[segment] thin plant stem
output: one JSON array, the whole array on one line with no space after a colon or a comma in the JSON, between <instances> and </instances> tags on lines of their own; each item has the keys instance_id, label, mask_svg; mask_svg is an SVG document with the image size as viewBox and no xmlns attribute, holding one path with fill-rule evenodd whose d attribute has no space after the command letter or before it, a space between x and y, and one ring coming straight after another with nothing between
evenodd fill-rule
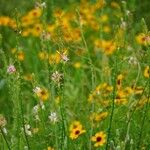
<instances>
[{"instance_id":1,"label":"thin plant stem","mask_svg":"<svg viewBox=\"0 0 150 150\"><path fill-rule=\"evenodd\" d=\"M140 129L138 141L137 148L138 149L140 150L142 140L141 140L143 132L143 128L145 123L146 118L148 109L150 96L150 79L148 79L149 86L148 89L149 87L148 97L145 108L143 111L143 115L141 123L141 128Z\"/></svg>"},{"instance_id":2,"label":"thin plant stem","mask_svg":"<svg viewBox=\"0 0 150 150\"><path fill-rule=\"evenodd\" d=\"M22 99L21 98L20 103L21 112L22 120L23 130L25 137L26 142L29 150L30 150L29 140L28 139L25 129L25 124L23 112L23 108L22 105L23 107L22 103Z\"/></svg>"},{"instance_id":3,"label":"thin plant stem","mask_svg":"<svg viewBox=\"0 0 150 150\"><path fill-rule=\"evenodd\" d=\"M4 139L9 150L11 150L10 146L4 133L1 127L0 126L0 130Z\"/></svg>"},{"instance_id":4,"label":"thin plant stem","mask_svg":"<svg viewBox=\"0 0 150 150\"><path fill-rule=\"evenodd\" d=\"M112 101L111 112L110 117L108 130L107 141L106 146L106 150L107 150L110 142L110 137L112 125L114 112L115 107L115 103L116 91L116 78L117 66L117 62L116 61L118 60L115 60L114 74L112 78L113 80L113 86Z\"/></svg>"}]
</instances>

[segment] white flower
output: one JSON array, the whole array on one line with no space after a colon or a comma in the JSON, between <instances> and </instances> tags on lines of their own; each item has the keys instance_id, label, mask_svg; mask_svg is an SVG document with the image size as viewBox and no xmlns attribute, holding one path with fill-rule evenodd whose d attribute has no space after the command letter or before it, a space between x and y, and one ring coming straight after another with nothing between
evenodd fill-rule
<instances>
[{"instance_id":1,"label":"white flower","mask_svg":"<svg viewBox=\"0 0 150 150\"><path fill-rule=\"evenodd\" d=\"M55 123L59 120L58 119L56 112L51 112L51 113L48 117L51 122Z\"/></svg>"},{"instance_id":2,"label":"white flower","mask_svg":"<svg viewBox=\"0 0 150 150\"><path fill-rule=\"evenodd\" d=\"M25 131L27 135L32 136L31 128L29 124L25 124Z\"/></svg>"},{"instance_id":3,"label":"white flower","mask_svg":"<svg viewBox=\"0 0 150 150\"><path fill-rule=\"evenodd\" d=\"M122 18L121 20L121 25L119 26L123 29L126 29L127 25L127 24Z\"/></svg>"},{"instance_id":4,"label":"white flower","mask_svg":"<svg viewBox=\"0 0 150 150\"><path fill-rule=\"evenodd\" d=\"M38 115L35 115L35 119L36 121L40 121L40 119Z\"/></svg>"},{"instance_id":5,"label":"white flower","mask_svg":"<svg viewBox=\"0 0 150 150\"><path fill-rule=\"evenodd\" d=\"M34 106L32 111L35 118L33 118L37 121L40 121L39 115L38 114L40 105L39 107L39 104L38 104Z\"/></svg>"},{"instance_id":6,"label":"white flower","mask_svg":"<svg viewBox=\"0 0 150 150\"><path fill-rule=\"evenodd\" d=\"M24 150L28 150L28 146L24 146Z\"/></svg>"},{"instance_id":7,"label":"white flower","mask_svg":"<svg viewBox=\"0 0 150 150\"><path fill-rule=\"evenodd\" d=\"M132 13L128 10L126 12L127 17L128 16Z\"/></svg>"},{"instance_id":8,"label":"white flower","mask_svg":"<svg viewBox=\"0 0 150 150\"><path fill-rule=\"evenodd\" d=\"M41 3L41 7L44 8L46 8L46 2L42 2L44 3Z\"/></svg>"},{"instance_id":9,"label":"white flower","mask_svg":"<svg viewBox=\"0 0 150 150\"><path fill-rule=\"evenodd\" d=\"M36 114L37 114L39 109L39 105L35 105L33 108L33 113Z\"/></svg>"},{"instance_id":10,"label":"white flower","mask_svg":"<svg viewBox=\"0 0 150 150\"><path fill-rule=\"evenodd\" d=\"M60 53L58 50L57 53L59 53L60 56L62 61L66 62L70 60L69 59L67 55L66 54L66 50L64 53Z\"/></svg>"},{"instance_id":11,"label":"white flower","mask_svg":"<svg viewBox=\"0 0 150 150\"><path fill-rule=\"evenodd\" d=\"M133 65L137 65L138 61L137 61L136 57L131 56L131 58L130 56L128 63L129 61L129 64Z\"/></svg>"},{"instance_id":12,"label":"white flower","mask_svg":"<svg viewBox=\"0 0 150 150\"><path fill-rule=\"evenodd\" d=\"M69 61L69 57L68 59L67 55L63 54L61 54L61 59L65 62Z\"/></svg>"},{"instance_id":13,"label":"white flower","mask_svg":"<svg viewBox=\"0 0 150 150\"><path fill-rule=\"evenodd\" d=\"M3 132L3 133L7 135L7 131L6 128L2 128Z\"/></svg>"},{"instance_id":14,"label":"white flower","mask_svg":"<svg viewBox=\"0 0 150 150\"><path fill-rule=\"evenodd\" d=\"M35 87L33 90L33 91L35 94L40 93L41 89L40 87Z\"/></svg>"},{"instance_id":15,"label":"white flower","mask_svg":"<svg viewBox=\"0 0 150 150\"><path fill-rule=\"evenodd\" d=\"M40 105L41 109L45 110L45 106L43 102L44 101L40 101Z\"/></svg>"},{"instance_id":16,"label":"white flower","mask_svg":"<svg viewBox=\"0 0 150 150\"><path fill-rule=\"evenodd\" d=\"M16 69L14 65L9 65L7 69L7 73L11 74L17 71L16 70Z\"/></svg>"},{"instance_id":17,"label":"white flower","mask_svg":"<svg viewBox=\"0 0 150 150\"><path fill-rule=\"evenodd\" d=\"M63 74L62 74L57 71L56 71L52 74L51 78L55 83L60 84L61 79L62 81Z\"/></svg>"},{"instance_id":18,"label":"white flower","mask_svg":"<svg viewBox=\"0 0 150 150\"><path fill-rule=\"evenodd\" d=\"M46 8L46 2L41 3L37 2L36 1L35 7L40 8Z\"/></svg>"}]
</instances>

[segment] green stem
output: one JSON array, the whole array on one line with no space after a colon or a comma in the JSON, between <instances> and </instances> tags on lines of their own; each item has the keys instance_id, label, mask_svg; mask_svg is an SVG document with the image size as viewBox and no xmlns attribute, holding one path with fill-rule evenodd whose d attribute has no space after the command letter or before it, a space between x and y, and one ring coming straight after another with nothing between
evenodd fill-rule
<instances>
[{"instance_id":1,"label":"green stem","mask_svg":"<svg viewBox=\"0 0 150 150\"><path fill-rule=\"evenodd\" d=\"M112 78L113 80L113 87L112 100L112 104L110 118L108 132L107 138L106 149L107 150L110 142L110 137L112 125L114 112L115 107L115 103L116 91L116 79L117 65L116 61L118 60L115 60L114 74Z\"/></svg>"},{"instance_id":2,"label":"green stem","mask_svg":"<svg viewBox=\"0 0 150 150\"><path fill-rule=\"evenodd\" d=\"M22 121L23 129L25 137L26 142L28 147L28 150L30 150L29 140L28 139L25 129L25 124L23 112L23 108L22 105L23 107L22 102L22 98L20 104L21 109Z\"/></svg>"},{"instance_id":3,"label":"green stem","mask_svg":"<svg viewBox=\"0 0 150 150\"><path fill-rule=\"evenodd\" d=\"M0 126L0 130L4 139L9 150L11 150L10 146L4 133L1 127Z\"/></svg>"},{"instance_id":4,"label":"green stem","mask_svg":"<svg viewBox=\"0 0 150 150\"><path fill-rule=\"evenodd\" d=\"M138 149L140 150L142 140L141 140L143 132L143 129L145 121L147 114L149 102L150 96L150 79L148 80L149 82L149 90L148 97L145 108L143 111L143 115L141 123L141 128L140 129L138 141L137 148Z\"/></svg>"}]
</instances>

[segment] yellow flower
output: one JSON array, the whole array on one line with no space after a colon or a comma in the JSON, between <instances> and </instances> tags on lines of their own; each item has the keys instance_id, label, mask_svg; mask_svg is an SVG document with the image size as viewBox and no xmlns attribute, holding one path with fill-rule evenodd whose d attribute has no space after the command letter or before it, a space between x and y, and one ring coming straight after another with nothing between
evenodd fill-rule
<instances>
[{"instance_id":1,"label":"yellow flower","mask_svg":"<svg viewBox=\"0 0 150 150\"><path fill-rule=\"evenodd\" d=\"M61 99L61 98L62 97L59 96L55 97L55 103L58 104L60 103Z\"/></svg>"},{"instance_id":2,"label":"yellow flower","mask_svg":"<svg viewBox=\"0 0 150 150\"><path fill-rule=\"evenodd\" d=\"M50 24L47 26L47 31L51 33L54 32L55 26L56 25Z\"/></svg>"},{"instance_id":3,"label":"yellow flower","mask_svg":"<svg viewBox=\"0 0 150 150\"><path fill-rule=\"evenodd\" d=\"M109 100L103 100L100 102L103 107L108 107L110 102Z\"/></svg>"},{"instance_id":4,"label":"yellow flower","mask_svg":"<svg viewBox=\"0 0 150 150\"><path fill-rule=\"evenodd\" d=\"M0 26L8 26L12 28L16 28L16 22L12 19L6 16L1 16L0 19Z\"/></svg>"},{"instance_id":5,"label":"yellow flower","mask_svg":"<svg viewBox=\"0 0 150 150\"><path fill-rule=\"evenodd\" d=\"M95 46L98 48L102 49L103 51L106 55L110 55L115 51L117 47L115 42L108 40L95 40Z\"/></svg>"},{"instance_id":6,"label":"yellow flower","mask_svg":"<svg viewBox=\"0 0 150 150\"><path fill-rule=\"evenodd\" d=\"M100 21L103 22L103 23L108 21L108 16L105 14L100 17Z\"/></svg>"},{"instance_id":7,"label":"yellow flower","mask_svg":"<svg viewBox=\"0 0 150 150\"><path fill-rule=\"evenodd\" d=\"M94 5L95 9L100 9L105 6L106 2L105 0L98 0L95 5L95 7Z\"/></svg>"},{"instance_id":8,"label":"yellow flower","mask_svg":"<svg viewBox=\"0 0 150 150\"><path fill-rule=\"evenodd\" d=\"M126 102L128 102L125 94L124 91L120 90L117 92L116 100L115 98L115 103L119 105L124 105L128 103Z\"/></svg>"},{"instance_id":9,"label":"yellow flower","mask_svg":"<svg viewBox=\"0 0 150 150\"><path fill-rule=\"evenodd\" d=\"M12 48L11 51L12 54L15 54L17 50L15 49L17 48Z\"/></svg>"},{"instance_id":10,"label":"yellow flower","mask_svg":"<svg viewBox=\"0 0 150 150\"><path fill-rule=\"evenodd\" d=\"M93 94L89 94L88 100L89 102L93 102L94 98L94 95Z\"/></svg>"},{"instance_id":11,"label":"yellow flower","mask_svg":"<svg viewBox=\"0 0 150 150\"><path fill-rule=\"evenodd\" d=\"M150 67L148 66L147 65L144 71L144 77L149 78L150 76Z\"/></svg>"},{"instance_id":12,"label":"yellow flower","mask_svg":"<svg viewBox=\"0 0 150 150\"><path fill-rule=\"evenodd\" d=\"M38 8L31 10L28 14L29 18L33 19L38 18L41 16L42 12L43 11L39 8Z\"/></svg>"},{"instance_id":13,"label":"yellow flower","mask_svg":"<svg viewBox=\"0 0 150 150\"><path fill-rule=\"evenodd\" d=\"M26 37L30 35L32 30L29 28L25 29L24 29L21 34L22 34L23 37Z\"/></svg>"},{"instance_id":14,"label":"yellow flower","mask_svg":"<svg viewBox=\"0 0 150 150\"><path fill-rule=\"evenodd\" d=\"M122 74L119 74L117 77L117 88L120 89L122 85L122 81L124 77Z\"/></svg>"},{"instance_id":15,"label":"yellow flower","mask_svg":"<svg viewBox=\"0 0 150 150\"><path fill-rule=\"evenodd\" d=\"M107 55L111 55L116 49L116 44L114 42L110 41L103 41L102 43L102 47L104 51L105 54Z\"/></svg>"},{"instance_id":16,"label":"yellow flower","mask_svg":"<svg viewBox=\"0 0 150 150\"><path fill-rule=\"evenodd\" d=\"M83 128L80 122L78 121L74 121L71 125L69 129L70 131L70 137L72 140L76 139L82 134L86 132Z\"/></svg>"},{"instance_id":17,"label":"yellow flower","mask_svg":"<svg viewBox=\"0 0 150 150\"><path fill-rule=\"evenodd\" d=\"M49 93L47 89L43 89L39 88L36 92L37 95L41 100L46 101L49 97Z\"/></svg>"},{"instance_id":18,"label":"yellow flower","mask_svg":"<svg viewBox=\"0 0 150 150\"><path fill-rule=\"evenodd\" d=\"M33 77L33 75L31 74L28 74L24 75L24 80L28 81L32 81Z\"/></svg>"},{"instance_id":19,"label":"yellow flower","mask_svg":"<svg viewBox=\"0 0 150 150\"><path fill-rule=\"evenodd\" d=\"M81 63L80 62L76 62L72 65L77 69L81 67Z\"/></svg>"},{"instance_id":20,"label":"yellow flower","mask_svg":"<svg viewBox=\"0 0 150 150\"><path fill-rule=\"evenodd\" d=\"M70 126L69 130L71 131L76 128L82 128L82 126L80 122L78 121L74 121Z\"/></svg>"},{"instance_id":21,"label":"yellow flower","mask_svg":"<svg viewBox=\"0 0 150 150\"><path fill-rule=\"evenodd\" d=\"M21 24L24 28L25 27L32 25L36 23L36 21L31 18L28 17L30 16L23 16L21 19Z\"/></svg>"},{"instance_id":22,"label":"yellow flower","mask_svg":"<svg viewBox=\"0 0 150 150\"><path fill-rule=\"evenodd\" d=\"M104 26L103 29L103 30L105 33L109 33L111 30L112 29L108 26Z\"/></svg>"},{"instance_id":23,"label":"yellow flower","mask_svg":"<svg viewBox=\"0 0 150 150\"><path fill-rule=\"evenodd\" d=\"M32 130L33 134L35 134L39 132L39 128L33 128Z\"/></svg>"},{"instance_id":24,"label":"yellow flower","mask_svg":"<svg viewBox=\"0 0 150 150\"><path fill-rule=\"evenodd\" d=\"M25 55L23 51L19 51L17 54L17 56L18 60L23 61L25 57Z\"/></svg>"},{"instance_id":25,"label":"yellow flower","mask_svg":"<svg viewBox=\"0 0 150 150\"><path fill-rule=\"evenodd\" d=\"M70 137L73 141L73 139L77 139L79 136L80 135L86 132L86 131L82 129L77 127L78 128L73 129L70 134Z\"/></svg>"},{"instance_id":26,"label":"yellow flower","mask_svg":"<svg viewBox=\"0 0 150 150\"><path fill-rule=\"evenodd\" d=\"M55 149L49 146L47 149L48 150L53 150Z\"/></svg>"},{"instance_id":27,"label":"yellow flower","mask_svg":"<svg viewBox=\"0 0 150 150\"><path fill-rule=\"evenodd\" d=\"M134 93L135 94L142 94L144 89L143 88L142 86L137 86L139 87L133 87Z\"/></svg>"},{"instance_id":28,"label":"yellow flower","mask_svg":"<svg viewBox=\"0 0 150 150\"><path fill-rule=\"evenodd\" d=\"M136 106L138 109L142 108L145 104L149 102L148 98L145 97L143 98L137 102Z\"/></svg>"},{"instance_id":29,"label":"yellow flower","mask_svg":"<svg viewBox=\"0 0 150 150\"><path fill-rule=\"evenodd\" d=\"M91 141L95 142L94 146L96 147L103 146L106 142L106 134L102 131L97 133L93 136L92 135Z\"/></svg>"},{"instance_id":30,"label":"yellow flower","mask_svg":"<svg viewBox=\"0 0 150 150\"><path fill-rule=\"evenodd\" d=\"M60 63L61 57L58 53L53 53L55 54L50 54L49 57L49 63L52 64L56 64Z\"/></svg>"},{"instance_id":31,"label":"yellow flower","mask_svg":"<svg viewBox=\"0 0 150 150\"><path fill-rule=\"evenodd\" d=\"M113 1L111 3L111 7L115 8L120 9L120 6L117 2Z\"/></svg>"},{"instance_id":32,"label":"yellow flower","mask_svg":"<svg viewBox=\"0 0 150 150\"><path fill-rule=\"evenodd\" d=\"M141 45L145 45L145 46L150 44L150 40L149 36L143 33L138 34L135 38L137 43Z\"/></svg>"},{"instance_id":33,"label":"yellow flower","mask_svg":"<svg viewBox=\"0 0 150 150\"><path fill-rule=\"evenodd\" d=\"M36 22L39 22L39 17L41 16L42 10L38 8L31 10L29 13L21 18L21 24L24 28L25 27L38 23Z\"/></svg>"},{"instance_id":34,"label":"yellow flower","mask_svg":"<svg viewBox=\"0 0 150 150\"><path fill-rule=\"evenodd\" d=\"M11 18L3 16L1 17L0 18L0 25L7 26L8 26L10 19Z\"/></svg>"},{"instance_id":35,"label":"yellow flower","mask_svg":"<svg viewBox=\"0 0 150 150\"><path fill-rule=\"evenodd\" d=\"M39 24L35 24L33 28L31 30L32 35L35 36L40 36L43 30L43 25L38 23Z\"/></svg>"},{"instance_id":36,"label":"yellow flower","mask_svg":"<svg viewBox=\"0 0 150 150\"><path fill-rule=\"evenodd\" d=\"M38 53L38 58L39 56L40 60L43 60L48 58L48 56L47 52L43 51L42 51Z\"/></svg>"},{"instance_id":37,"label":"yellow flower","mask_svg":"<svg viewBox=\"0 0 150 150\"><path fill-rule=\"evenodd\" d=\"M104 120L108 115L108 112L102 112L97 114L95 113L93 114L91 118L92 119L97 122Z\"/></svg>"},{"instance_id":38,"label":"yellow flower","mask_svg":"<svg viewBox=\"0 0 150 150\"><path fill-rule=\"evenodd\" d=\"M131 87L126 87L125 90L124 90L127 95L133 94L134 91L133 90Z\"/></svg>"},{"instance_id":39,"label":"yellow flower","mask_svg":"<svg viewBox=\"0 0 150 150\"><path fill-rule=\"evenodd\" d=\"M106 83L101 83L103 84L98 85L93 92L89 94L88 101L91 102L98 100L99 101L101 96L105 96L106 97L112 92L113 88L114 87L110 86Z\"/></svg>"},{"instance_id":40,"label":"yellow flower","mask_svg":"<svg viewBox=\"0 0 150 150\"><path fill-rule=\"evenodd\" d=\"M57 19L57 17L62 17L64 15L64 11L61 9L57 9L54 11L54 15Z\"/></svg>"}]
</instances>

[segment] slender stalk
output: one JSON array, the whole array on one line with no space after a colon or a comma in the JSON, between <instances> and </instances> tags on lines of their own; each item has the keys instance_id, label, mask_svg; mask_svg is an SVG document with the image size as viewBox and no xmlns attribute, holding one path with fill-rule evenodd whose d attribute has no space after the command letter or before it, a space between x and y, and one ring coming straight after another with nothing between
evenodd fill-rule
<instances>
[{"instance_id":1,"label":"slender stalk","mask_svg":"<svg viewBox=\"0 0 150 150\"><path fill-rule=\"evenodd\" d=\"M124 150L126 149L126 145L129 139L129 134L131 122L129 121L129 122L127 126L127 130L124 143ZM132 107L131 108L130 106L129 111L127 114L127 119L129 120L130 118L130 110Z\"/></svg>"},{"instance_id":2,"label":"slender stalk","mask_svg":"<svg viewBox=\"0 0 150 150\"><path fill-rule=\"evenodd\" d=\"M1 127L0 126L0 130L4 139L9 150L11 150L10 146L4 133Z\"/></svg>"},{"instance_id":3,"label":"slender stalk","mask_svg":"<svg viewBox=\"0 0 150 150\"><path fill-rule=\"evenodd\" d=\"M142 140L141 140L143 132L143 129L145 122L147 114L148 108L150 97L150 79L148 79L149 83L148 81L149 85L149 88L148 97L145 108L143 111L143 115L141 123L141 128L140 129L138 141L137 148L138 149L140 150Z\"/></svg>"},{"instance_id":4,"label":"slender stalk","mask_svg":"<svg viewBox=\"0 0 150 150\"><path fill-rule=\"evenodd\" d=\"M116 92L116 78L117 66L117 62L116 61L118 60L115 60L114 74L112 78L113 80L113 86L112 101L111 113L110 116L109 125L107 138L106 149L107 150L110 142L110 137L112 125L114 112L115 107L115 103L113 102L115 102Z\"/></svg>"},{"instance_id":5,"label":"slender stalk","mask_svg":"<svg viewBox=\"0 0 150 150\"><path fill-rule=\"evenodd\" d=\"M28 139L25 129L25 124L23 112L23 108L22 105L23 107L22 103L22 99L19 101L21 101L20 104L21 112L22 120L23 130L25 137L26 142L28 147L28 150L30 150L29 140Z\"/></svg>"},{"instance_id":6,"label":"slender stalk","mask_svg":"<svg viewBox=\"0 0 150 150\"><path fill-rule=\"evenodd\" d=\"M65 142L65 137L68 137L66 136L67 134L66 127L66 123L65 119L66 117L64 105L64 91L65 83L63 83L62 88L60 85L59 89L58 93L59 91L59 95L61 95L60 108L61 117L62 121L62 134L61 132L62 136L63 146L61 142L61 148L64 149L65 149L64 140ZM66 75L65 68L64 64L63 63L62 70L65 78Z\"/></svg>"}]
</instances>

